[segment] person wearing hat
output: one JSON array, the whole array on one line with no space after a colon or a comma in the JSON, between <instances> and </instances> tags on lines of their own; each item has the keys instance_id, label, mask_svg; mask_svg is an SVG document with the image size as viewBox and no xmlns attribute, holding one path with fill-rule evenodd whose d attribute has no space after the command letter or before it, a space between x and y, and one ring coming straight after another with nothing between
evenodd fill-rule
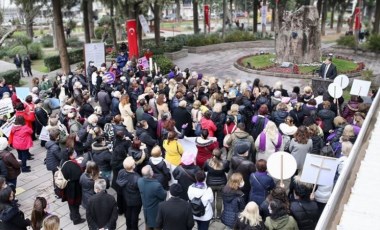
<instances>
[{"instance_id":1,"label":"person wearing hat","mask_svg":"<svg viewBox=\"0 0 380 230\"><path fill-rule=\"evenodd\" d=\"M240 173L243 177L244 182L244 186L241 188L242 192L246 195L244 197L246 202L248 201L250 189L251 189L249 178L251 174L252 173L256 171L256 169L255 165L252 161L248 160L248 156L251 146L249 143L245 142L240 142L235 145L234 148L235 155L231 158L231 169L232 173Z\"/></svg>"},{"instance_id":2,"label":"person wearing hat","mask_svg":"<svg viewBox=\"0 0 380 230\"><path fill-rule=\"evenodd\" d=\"M172 184L170 187L171 198L168 200L160 203L158 207L158 214L156 220L158 229L173 230L189 230L193 228L194 224L194 220L190 203L185 201L179 197L183 191L183 187L179 184Z\"/></svg>"},{"instance_id":3,"label":"person wearing hat","mask_svg":"<svg viewBox=\"0 0 380 230\"><path fill-rule=\"evenodd\" d=\"M8 146L8 140L4 137L0 137L0 161L4 164L0 164L0 174L5 177L7 183L11 183L12 184L16 187L17 183L17 178L19 174L20 176L21 170L20 164L17 160L12 153L6 150Z\"/></svg>"}]
</instances>

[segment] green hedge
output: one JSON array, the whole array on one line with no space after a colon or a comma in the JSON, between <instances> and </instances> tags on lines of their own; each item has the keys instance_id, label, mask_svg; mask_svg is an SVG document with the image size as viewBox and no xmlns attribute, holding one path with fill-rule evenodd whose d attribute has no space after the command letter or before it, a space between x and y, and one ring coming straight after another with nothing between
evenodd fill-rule
<instances>
[{"instance_id":1,"label":"green hedge","mask_svg":"<svg viewBox=\"0 0 380 230\"><path fill-rule=\"evenodd\" d=\"M234 32L227 33L224 39L224 42L234 42L247 41L251 41L255 40L255 35L253 33L244 31L232 31Z\"/></svg>"},{"instance_id":2,"label":"green hedge","mask_svg":"<svg viewBox=\"0 0 380 230\"><path fill-rule=\"evenodd\" d=\"M380 51L380 35L371 35L368 40L367 45L367 46L369 50L369 51L379 53Z\"/></svg>"},{"instance_id":3,"label":"green hedge","mask_svg":"<svg viewBox=\"0 0 380 230\"><path fill-rule=\"evenodd\" d=\"M40 41L41 45L45 48L53 47L53 36L51 35L44 35L41 39Z\"/></svg>"},{"instance_id":4,"label":"green hedge","mask_svg":"<svg viewBox=\"0 0 380 230\"><path fill-rule=\"evenodd\" d=\"M59 55L55 55L45 58L44 59L44 63L47 68L51 71L61 68L60 60L60 56ZM69 63L72 64L73 64L84 61L84 53L83 48L81 49L79 49L71 51L68 52L69 58Z\"/></svg>"},{"instance_id":5,"label":"green hedge","mask_svg":"<svg viewBox=\"0 0 380 230\"><path fill-rule=\"evenodd\" d=\"M355 38L353 35L347 35L349 36L343 35L345 36L341 36L337 41L337 44L343 46L351 48L355 48L356 45Z\"/></svg>"},{"instance_id":6,"label":"green hedge","mask_svg":"<svg viewBox=\"0 0 380 230\"><path fill-rule=\"evenodd\" d=\"M170 59L163 55L154 55L153 60L154 58L154 62L156 62L158 67L160 67L161 73L163 74L167 74L171 71L170 70L174 65L172 61Z\"/></svg>"},{"instance_id":7,"label":"green hedge","mask_svg":"<svg viewBox=\"0 0 380 230\"><path fill-rule=\"evenodd\" d=\"M38 43L33 43L28 45L29 55L31 59L31 60L35 60L40 59L43 57L43 52L40 44ZM21 57L25 57L28 53L25 47L20 45L13 47L7 51L7 56L11 58L15 57L17 55L15 54L19 54Z\"/></svg>"},{"instance_id":8,"label":"green hedge","mask_svg":"<svg viewBox=\"0 0 380 230\"><path fill-rule=\"evenodd\" d=\"M68 47L79 48L83 47L84 43L85 42L79 41L79 38L77 37L71 37L67 39L66 38L66 43Z\"/></svg>"},{"instance_id":9,"label":"green hedge","mask_svg":"<svg viewBox=\"0 0 380 230\"><path fill-rule=\"evenodd\" d=\"M13 85L15 86L19 86L19 82L21 78L19 70L11 70L4 72L0 73L0 78L4 78L7 84Z\"/></svg>"}]
</instances>

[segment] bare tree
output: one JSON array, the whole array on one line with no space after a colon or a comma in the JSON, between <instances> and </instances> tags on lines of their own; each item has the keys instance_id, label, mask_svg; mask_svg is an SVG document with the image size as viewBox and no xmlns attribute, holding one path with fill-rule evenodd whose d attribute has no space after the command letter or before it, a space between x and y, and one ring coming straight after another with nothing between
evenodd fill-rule
<instances>
[{"instance_id":1,"label":"bare tree","mask_svg":"<svg viewBox=\"0 0 380 230\"><path fill-rule=\"evenodd\" d=\"M33 39L34 35L33 27L34 19L40 12L41 9L46 2L46 0L12 0L13 4L14 3L21 8L21 12L25 20L26 29L27 35L29 38Z\"/></svg>"},{"instance_id":2,"label":"bare tree","mask_svg":"<svg viewBox=\"0 0 380 230\"><path fill-rule=\"evenodd\" d=\"M194 0L193 3L193 20L194 34L198 34L199 32L199 21L198 16L199 18L198 9L198 0Z\"/></svg>"},{"instance_id":3,"label":"bare tree","mask_svg":"<svg viewBox=\"0 0 380 230\"><path fill-rule=\"evenodd\" d=\"M376 7L375 18L373 32L375 34L379 34L380 18L380 0L377 0L376 3Z\"/></svg>"},{"instance_id":4,"label":"bare tree","mask_svg":"<svg viewBox=\"0 0 380 230\"><path fill-rule=\"evenodd\" d=\"M84 33L85 37L85 41L86 43L90 43L91 42L90 31L89 25L88 10L88 1L86 0L82 0L82 5L83 21Z\"/></svg>"}]
</instances>

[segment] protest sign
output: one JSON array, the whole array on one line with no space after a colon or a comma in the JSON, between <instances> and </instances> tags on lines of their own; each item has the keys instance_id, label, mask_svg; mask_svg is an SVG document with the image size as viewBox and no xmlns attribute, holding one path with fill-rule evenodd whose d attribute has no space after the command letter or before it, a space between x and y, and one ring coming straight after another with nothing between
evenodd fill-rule
<instances>
[{"instance_id":1,"label":"protest sign","mask_svg":"<svg viewBox=\"0 0 380 230\"><path fill-rule=\"evenodd\" d=\"M144 70L149 69L149 62L147 58L146 57L142 57L138 59L138 65L142 65L144 69Z\"/></svg>"},{"instance_id":2,"label":"protest sign","mask_svg":"<svg viewBox=\"0 0 380 230\"><path fill-rule=\"evenodd\" d=\"M44 127L46 126L42 127L41 132L39 136L39 140L46 141L50 141L49 133L46 127Z\"/></svg>"},{"instance_id":3,"label":"protest sign","mask_svg":"<svg viewBox=\"0 0 380 230\"><path fill-rule=\"evenodd\" d=\"M364 96L368 96L368 93L370 89L371 83L370 81L366 81L362 80L354 79L351 89L350 93L351 95Z\"/></svg>"},{"instance_id":4,"label":"protest sign","mask_svg":"<svg viewBox=\"0 0 380 230\"><path fill-rule=\"evenodd\" d=\"M9 137L9 136L11 132L11 130L14 124L15 120L16 117L14 115L12 118L8 119L8 121L0 128L2 133L6 136Z\"/></svg>"},{"instance_id":5,"label":"protest sign","mask_svg":"<svg viewBox=\"0 0 380 230\"><path fill-rule=\"evenodd\" d=\"M106 62L105 56L105 47L104 43L86 43L84 46L85 64L87 70L87 64L91 61L95 62L94 63L94 66L99 68L101 65L102 64Z\"/></svg>"},{"instance_id":6,"label":"protest sign","mask_svg":"<svg viewBox=\"0 0 380 230\"><path fill-rule=\"evenodd\" d=\"M0 117L1 117L8 114L13 112L14 111L12 102L11 98L4 98L0 100Z\"/></svg>"},{"instance_id":7,"label":"protest sign","mask_svg":"<svg viewBox=\"0 0 380 230\"><path fill-rule=\"evenodd\" d=\"M20 100L25 102L25 98L29 95L30 95L30 89L27 87L15 87L17 96Z\"/></svg>"},{"instance_id":8,"label":"protest sign","mask_svg":"<svg viewBox=\"0 0 380 230\"><path fill-rule=\"evenodd\" d=\"M329 186L333 184L334 179L336 172L338 164L338 159L336 158L322 156L308 153L305 160L301 177L301 181L304 182L314 184Z\"/></svg>"}]
</instances>

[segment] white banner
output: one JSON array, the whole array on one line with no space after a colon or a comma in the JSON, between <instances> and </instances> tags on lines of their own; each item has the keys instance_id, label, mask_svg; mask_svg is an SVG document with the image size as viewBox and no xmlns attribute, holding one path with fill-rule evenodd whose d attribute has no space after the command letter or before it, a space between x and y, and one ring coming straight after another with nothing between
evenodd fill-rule
<instances>
[{"instance_id":1,"label":"white banner","mask_svg":"<svg viewBox=\"0 0 380 230\"><path fill-rule=\"evenodd\" d=\"M12 118L8 119L8 121L0 128L2 133L8 137L9 137L9 136L11 132L11 130L14 124L15 120L16 117L14 115Z\"/></svg>"},{"instance_id":2,"label":"white banner","mask_svg":"<svg viewBox=\"0 0 380 230\"><path fill-rule=\"evenodd\" d=\"M0 100L0 116L3 117L3 116L13 112L14 111L12 102L11 98L4 98Z\"/></svg>"},{"instance_id":3,"label":"white banner","mask_svg":"<svg viewBox=\"0 0 380 230\"><path fill-rule=\"evenodd\" d=\"M267 23L266 19L267 17L267 7L268 6L264 5L261 10L261 21L262 25L266 25Z\"/></svg>"},{"instance_id":4,"label":"white banner","mask_svg":"<svg viewBox=\"0 0 380 230\"><path fill-rule=\"evenodd\" d=\"M44 126L41 131L40 135L39 136L39 140L46 141L50 141L49 133L46 127Z\"/></svg>"},{"instance_id":5,"label":"white banner","mask_svg":"<svg viewBox=\"0 0 380 230\"><path fill-rule=\"evenodd\" d=\"M144 32L145 33L149 33L150 31L149 26L144 16L140 14L139 16L139 20L141 25Z\"/></svg>"}]
</instances>

